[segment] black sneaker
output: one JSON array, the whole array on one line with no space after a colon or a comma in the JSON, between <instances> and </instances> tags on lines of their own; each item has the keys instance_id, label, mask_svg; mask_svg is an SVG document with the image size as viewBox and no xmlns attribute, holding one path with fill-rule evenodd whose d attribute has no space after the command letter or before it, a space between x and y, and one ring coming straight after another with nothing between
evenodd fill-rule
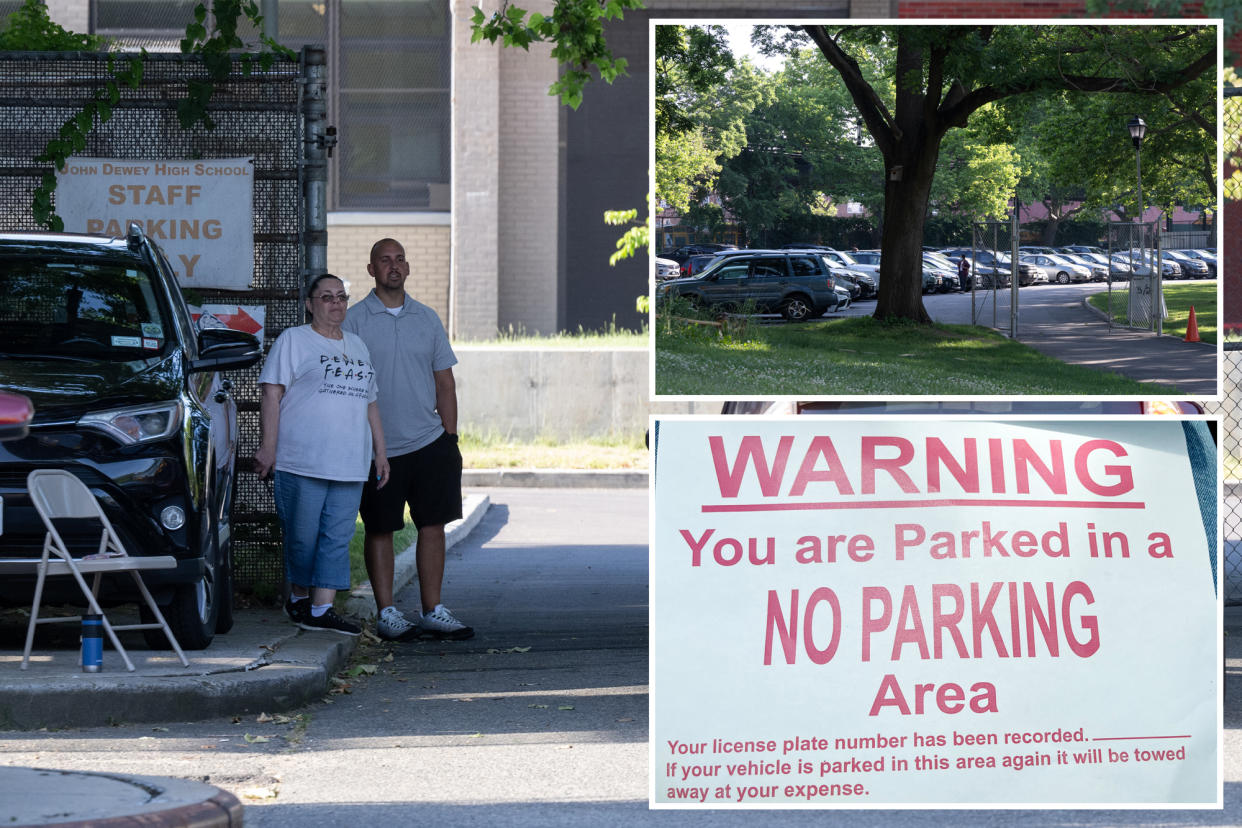
<instances>
[{"instance_id":1,"label":"black sneaker","mask_svg":"<svg viewBox=\"0 0 1242 828\"><path fill-rule=\"evenodd\" d=\"M325 630L351 636L359 636L362 628L338 616L330 606L323 615L316 617L309 611L295 623L301 628L312 631Z\"/></svg>"},{"instance_id":2,"label":"black sneaker","mask_svg":"<svg viewBox=\"0 0 1242 828\"><path fill-rule=\"evenodd\" d=\"M300 623L310 612L310 600L308 596L298 601L294 601L287 599L284 605L284 611L288 618L296 624Z\"/></svg>"}]
</instances>

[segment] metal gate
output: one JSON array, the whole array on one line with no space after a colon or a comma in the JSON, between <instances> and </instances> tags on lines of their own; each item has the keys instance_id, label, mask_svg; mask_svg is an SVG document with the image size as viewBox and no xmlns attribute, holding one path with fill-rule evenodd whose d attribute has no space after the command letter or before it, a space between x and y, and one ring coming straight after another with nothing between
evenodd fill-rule
<instances>
[{"instance_id":1,"label":"metal gate","mask_svg":"<svg viewBox=\"0 0 1242 828\"><path fill-rule=\"evenodd\" d=\"M1015 338L1019 306L1018 288L1020 284L1018 265L1016 260L1017 226L1013 220L976 222L972 226L972 309L971 318L973 324L980 324L990 314L991 327L999 330L1002 324L1006 325L1011 338ZM1003 318L1000 314L998 300L1008 293L1008 307ZM1009 278L996 271L1008 260ZM980 260L980 254L984 254L993 261L989 264ZM986 290L978 290L981 284ZM990 278L988 268L992 268Z\"/></svg>"},{"instance_id":2,"label":"metal gate","mask_svg":"<svg viewBox=\"0 0 1242 828\"><path fill-rule=\"evenodd\" d=\"M316 191L306 180L307 155L322 155L324 140L306 142L307 132L323 134L322 123L309 124L302 110L307 98L322 98L322 50L308 49L297 59L276 59L269 69L244 72L238 59L228 80L217 84L209 110L216 128L182 130L174 107L186 94L186 79L208 77L199 58L154 53L145 58L143 82L136 90L123 85L111 119L91 133L80 155L109 158L171 160L254 156L254 275L251 291L199 290L198 301L265 306L267 343L286 328L303 322L300 289L307 272L322 271L322 233L306 222L323 219L322 199L317 209L304 207L303 194ZM50 167L32 161L68 118L75 116L110 77L107 53L0 53L0 230L34 230L31 204L33 191ZM235 584L244 589L264 585L278 588L283 578L279 530L269 487L253 474L250 460L259 442L257 367L232 375L240 422L233 544ZM312 251L303 242L308 240L317 244Z\"/></svg>"}]
</instances>

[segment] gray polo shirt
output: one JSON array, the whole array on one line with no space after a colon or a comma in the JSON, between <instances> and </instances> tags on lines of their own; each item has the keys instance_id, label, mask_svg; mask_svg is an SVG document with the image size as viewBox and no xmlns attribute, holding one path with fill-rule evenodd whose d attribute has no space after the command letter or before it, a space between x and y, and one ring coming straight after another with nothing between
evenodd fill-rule
<instances>
[{"instance_id":1,"label":"gray polo shirt","mask_svg":"<svg viewBox=\"0 0 1242 828\"><path fill-rule=\"evenodd\" d=\"M369 295L348 310L342 328L361 337L368 348L378 384L378 403L388 457L398 456L417 450L436 440L445 431L436 407L434 372L452 367L457 361L438 315L430 308L407 295L398 315L393 316L372 289Z\"/></svg>"}]
</instances>

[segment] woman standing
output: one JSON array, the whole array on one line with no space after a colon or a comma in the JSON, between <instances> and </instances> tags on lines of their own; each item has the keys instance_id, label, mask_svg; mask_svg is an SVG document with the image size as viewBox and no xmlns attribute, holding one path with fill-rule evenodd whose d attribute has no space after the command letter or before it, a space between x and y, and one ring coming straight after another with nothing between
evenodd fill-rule
<instances>
[{"instance_id":1,"label":"woman standing","mask_svg":"<svg viewBox=\"0 0 1242 828\"><path fill-rule=\"evenodd\" d=\"M375 378L367 348L357 335L340 330L348 300L341 279L326 273L311 281L305 301L311 323L283 331L274 343L260 375L262 444L255 454L256 470L264 478L274 471L275 506L283 528L286 574L292 586L284 611L302 629L331 631L356 637L362 629L337 615L332 606L336 590L351 587L348 546L354 530L363 484L367 476L373 452L378 485L382 487L388 481L389 469L377 405Z\"/></svg>"}]
</instances>

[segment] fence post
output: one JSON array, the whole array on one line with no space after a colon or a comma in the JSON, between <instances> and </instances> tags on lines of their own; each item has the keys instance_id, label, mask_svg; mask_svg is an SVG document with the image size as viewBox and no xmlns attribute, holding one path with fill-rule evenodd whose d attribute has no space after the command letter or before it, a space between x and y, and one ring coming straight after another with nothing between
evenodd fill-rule
<instances>
[{"instance_id":1,"label":"fence post","mask_svg":"<svg viewBox=\"0 0 1242 828\"><path fill-rule=\"evenodd\" d=\"M327 159L336 141L334 127L326 125L327 109L326 98L327 86L325 49L309 45L302 50L302 62L303 85L301 111L305 125L302 148L303 214L303 225L300 230L303 259L302 286L306 285L313 277L327 272L326 191L327 187Z\"/></svg>"}]
</instances>

